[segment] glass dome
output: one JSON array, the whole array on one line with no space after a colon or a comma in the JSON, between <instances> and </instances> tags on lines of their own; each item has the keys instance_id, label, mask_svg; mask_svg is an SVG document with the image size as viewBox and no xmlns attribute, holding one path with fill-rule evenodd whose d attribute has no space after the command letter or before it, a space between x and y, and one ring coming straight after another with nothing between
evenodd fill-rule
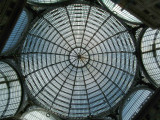
<instances>
[{"instance_id":1,"label":"glass dome","mask_svg":"<svg viewBox=\"0 0 160 120\"><path fill-rule=\"evenodd\" d=\"M151 82L158 87L160 86L160 31L158 30L154 30L150 28L148 28L144 33L142 36L141 41L141 56L144 68L145 68L145 70L151 79Z\"/></svg>"},{"instance_id":2,"label":"glass dome","mask_svg":"<svg viewBox=\"0 0 160 120\"><path fill-rule=\"evenodd\" d=\"M21 104L22 98L22 86L18 76L14 69L9 65L7 63L0 61L0 119L10 117L15 115L19 110Z\"/></svg>"},{"instance_id":3,"label":"glass dome","mask_svg":"<svg viewBox=\"0 0 160 120\"><path fill-rule=\"evenodd\" d=\"M139 112L141 108L145 103L151 96L153 94L153 90L150 89L145 87L140 87L142 88L138 88L133 91L129 93L130 94L126 96L126 99L125 99L123 104L122 105L120 116L120 120L132 120L133 117Z\"/></svg>"},{"instance_id":4,"label":"glass dome","mask_svg":"<svg viewBox=\"0 0 160 120\"><path fill-rule=\"evenodd\" d=\"M97 116L103 113L109 113L108 111L112 110L115 105L117 105L129 89L133 82L136 73L137 61L134 54L135 50L131 35L129 33L128 29L113 16L109 13L97 7L84 4L72 4L65 7L59 7L53 10L47 11L43 13L41 18L37 18L32 24L27 34L21 55L21 67L26 80L26 84L32 96L37 103L62 117L72 119L81 119L86 118L89 116Z\"/></svg>"},{"instance_id":5,"label":"glass dome","mask_svg":"<svg viewBox=\"0 0 160 120\"><path fill-rule=\"evenodd\" d=\"M4 53L10 50L15 47L15 46L19 40L28 22L28 18L27 14L25 10L23 10L21 14L20 15L20 16L17 21L17 22L10 35L2 51L2 53Z\"/></svg>"},{"instance_id":6,"label":"glass dome","mask_svg":"<svg viewBox=\"0 0 160 120\"><path fill-rule=\"evenodd\" d=\"M100 0L107 8L108 9L116 15L124 20L126 20L127 21L135 24L136 23L141 24L139 23L143 23L141 21L134 16L130 14L130 13L125 10L122 10L122 9L119 5L114 3L114 2L111 1L113 0Z\"/></svg>"},{"instance_id":7,"label":"glass dome","mask_svg":"<svg viewBox=\"0 0 160 120\"><path fill-rule=\"evenodd\" d=\"M29 110L23 114L22 113L21 120L60 120L60 119L49 113L43 109L39 108L30 108L30 110Z\"/></svg>"}]
</instances>

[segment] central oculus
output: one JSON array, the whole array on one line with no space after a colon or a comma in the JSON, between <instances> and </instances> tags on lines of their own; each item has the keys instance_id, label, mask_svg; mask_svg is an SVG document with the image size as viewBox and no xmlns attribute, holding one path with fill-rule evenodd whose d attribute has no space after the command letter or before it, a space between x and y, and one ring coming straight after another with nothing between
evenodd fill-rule
<instances>
[{"instance_id":1,"label":"central oculus","mask_svg":"<svg viewBox=\"0 0 160 120\"><path fill-rule=\"evenodd\" d=\"M88 51L83 48L78 47L73 49L72 49L69 55L69 60L71 64L75 67L81 68L85 66L89 63L89 58L90 60L89 53L87 52Z\"/></svg>"}]
</instances>

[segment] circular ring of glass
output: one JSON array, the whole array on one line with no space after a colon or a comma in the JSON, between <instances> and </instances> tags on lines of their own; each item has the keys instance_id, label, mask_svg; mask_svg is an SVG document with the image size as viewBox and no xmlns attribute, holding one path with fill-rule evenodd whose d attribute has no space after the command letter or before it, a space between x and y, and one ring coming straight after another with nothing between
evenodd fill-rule
<instances>
[{"instance_id":1,"label":"circular ring of glass","mask_svg":"<svg viewBox=\"0 0 160 120\"><path fill-rule=\"evenodd\" d=\"M90 116L97 116L106 113L113 109L114 106L118 104L129 89L132 84L135 77L137 66L137 61L134 54L135 48L132 37L124 23L120 23L113 15L98 7L85 4L80 4L72 4L65 7L59 7L53 10L48 11L42 14L40 18L36 19L33 23L33 25L28 32L22 51L21 60L21 65L23 73L26 79L26 84L32 96L36 101L38 103L49 110L62 117L72 119L84 119ZM80 64L74 64L70 61L72 53L76 53L77 50L84 51L83 56L76 56L81 59L85 56L89 56L86 63Z\"/></svg>"}]
</instances>

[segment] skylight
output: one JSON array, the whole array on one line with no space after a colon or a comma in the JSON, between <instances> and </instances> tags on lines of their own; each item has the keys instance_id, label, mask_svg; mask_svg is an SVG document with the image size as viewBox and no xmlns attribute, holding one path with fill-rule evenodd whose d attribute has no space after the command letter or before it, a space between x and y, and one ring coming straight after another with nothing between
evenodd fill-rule
<instances>
[{"instance_id":1,"label":"skylight","mask_svg":"<svg viewBox=\"0 0 160 120\"><path fill-rule=\"evenodd\" d=\"M68 1L66 0L27 0L28 2L33 3L55 3L64 1Z\"/></svg>"},{"instance_id":2,"label":"skylight","mask_svg":"<svg viewBox=\"0 0 160 120\"><path fill-rule=\"evenodd\" d=\"M141 23L141 21L134 16L132 15L127 11L123 9L117 4L114 3L110 0L101 0L107 8L108 9L121 18L132 23Z\"/></svg>"},{"instance_id":3,"label":"skylight","mask_svg":"<svg viewBox=\"0 0 160 120\"><path fill-rule=\"evenodd\" d=\"M18 76L14 69L9 65L7 63L0 61L0 118L6 118L12 116L14 116L16 114L20 107L22 98L22 86Z\"/></svg>"},{"instance_id":4,"label":"skylight","mask_svg":"<svg viewBox=\"0 0 160 120\"><path fill-rule=\"evenodd\" d=\"M12 32L9 37L2 51L2 53L4 53L11 50L11 49L15 47L15 46L18 42L26 26L28 22L28 18L27 14L25 10L23 10L14 28L12 31Z\"/></svg>"},{"instance_id":5,"label":"skylight","mask_svg":"<svg viewBox=\"0 0 160 120\"><path fill-rule=\"evenodd\" d=\"M141 108L145 103L151 96L153 94L153 90L149 89L145 87L140 87L142 88L138 88L136 89L127 96L124 102L122 109L120 110L121 112L121 120L130 120L139 112Z\"/></svg>"},{"instance_id":6,"label":"skylight","mask_svg":"<svg viewBox=\"0 0 160 120\"><path fill-rule=\"evenodd\" d=\"M152 81L151 82L158 87L160 86L160 31L158 30L154 30L150 28L148 28L144 33L142 37L141 44L141 55L143 63L143 64L147 73L151 77Z\"/></svg>"}]
</instances>

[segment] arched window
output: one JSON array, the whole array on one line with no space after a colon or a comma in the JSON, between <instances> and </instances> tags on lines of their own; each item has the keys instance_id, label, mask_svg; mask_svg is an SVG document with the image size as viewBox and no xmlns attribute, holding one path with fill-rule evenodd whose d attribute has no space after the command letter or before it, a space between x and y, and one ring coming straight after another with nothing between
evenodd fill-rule
<instances>
[{"instance_id":1,"label":"arched window","mask_svg":"<svg viewBox=\"0 0 160 120\"><path fill-rule=\"evenodd\" d=\"M30 3L54 3L66 1L68 0L26 0Z\"/></svg>"},{"instance_id":2,"label":"arched window","mask_svg":"<svg viewBox=\"0 0 160 120\"><path fill-rule=\"evenodd\" d=\"M145 73L152 79L149 79L152 83L158 87L160 86L160 30L155 30L154 28L154 30L150 28L148 28L143 34L141 37L141 56L143 65L145 69L145 70L144 74Z\"/></svg>"},{"instance_id":3,"label":"arched window","mask_svg":"<svg viewBox=\"0 0 160 120\"><path fill-rule=\"evenodd\" d=\"M32 106L29 110L22 114L21 119L22 120L61 120L59 118L54 115L50 113L49 113L43 109L42 108L38 108L34 106L32 109Z\"/></svg>"},{"instance_id":4,"label":"arched window","mask_svg":"<svg viewBox=\"0 0 160 120\"><path fill-rule=\"evenodd\" d=\"M125 10L122 10L122 9L119 5L114 3L114 2L111 1L113 0L100 0L107 8L108 9L116 15L124 20L125 20L132 23L141 23L141 21L134 16L130 14L130 13Z\"/></svg>"},{"instance_id":5,"label":"arched window","mask_svg":"<svg viewBox=\"0 0 160 120\"><path fill-rule=\"evenodd\" d=\"M22 99L22 85L20 81L19 77L16 71L8 64L4 62L0 61L0 119L14 116L14 115L19 111Z\"/></svg>"},{"instance_id":6,"label":"arched window","mask_svg":"<svg viewBox=\"0 0 160 120\"><path fill-rule=\"evenodd\" d=\"M140 87L136 89L128 94L124 100L120 110L120 120L130 120L139 112L141 108L145 103L151 96L153 94L153 90L150 89L145 87Z\"/></svg>"},{"instance_id":7,"label":"arched window","mask_svg":"<svg viewBox=\"0 0 160 120\"><path fill-rule=\"evenodd\" d=\"M23 10L18 19L17 22L14 27L5 45L2 51L2 53L4 53L11 50L11 49L15 47L15 46L19 41L24 30L28 22L28 18L27 13L25 10Z\"/></svg>"}]
</instances>

